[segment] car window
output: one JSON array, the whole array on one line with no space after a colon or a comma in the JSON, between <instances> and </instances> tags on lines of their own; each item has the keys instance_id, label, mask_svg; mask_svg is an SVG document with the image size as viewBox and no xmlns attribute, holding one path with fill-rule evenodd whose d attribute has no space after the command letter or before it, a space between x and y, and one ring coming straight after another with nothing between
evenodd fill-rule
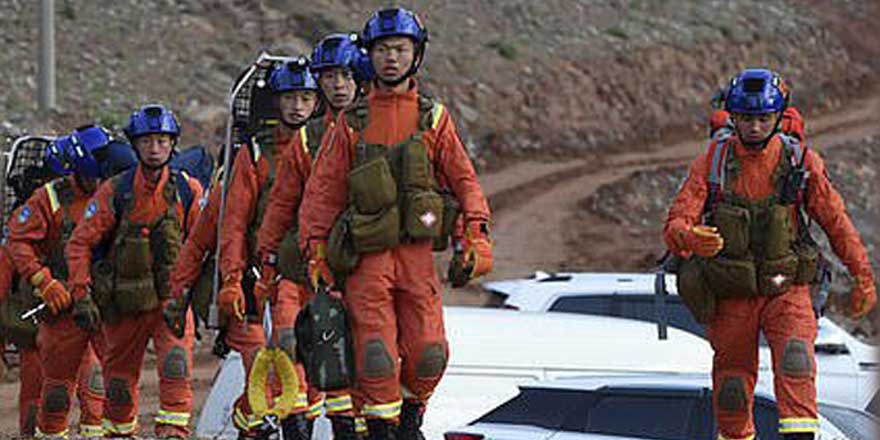
<instances>
[{"instance_id":1,"label":"car window","mask_svg":"<svg viewBox=\"0 0 880 440\"><path fill-rule=\"evenodd\" d=\"M821 404L821 402L818 406L819 413L833 424L850 439L855 440L872 440L877 439L880 432L880 421L875 417L869 414L856 410L835 405Z\"/></svg>"},{"instance_id":2,"label":"car window","mask_svg":"<svg viewBox=\"0 0 880 440\"><path fill-rule=\"evenodd\" d=\"M535 426L557 430L570 428L564 428L566 419L573 413L585 413L592 404L595 398L592 393L575 390L564 390L533 388L525 388L515 397L486 414L474 422L489 423L499 423Z\"/></svg>"},{"instance_id":3,"label":"car window","mask_svg":"<svg viewBox=\"0 0 880 440\"><path fill-rule=\"evenodd\" d=\"M612 435L667 439L672 440L691 440L695 438L712 439L711 434L705 432L701 438L692 433L695 423L703 413L701 409L701 401L699 397L645 395L640 393L628 394L614 394L602 397L589 412L586 432Z\"/></svg>"},{"instance_id":4,"label":"car window","mask_svg":"<svg viewBox=\"0 0 880 440\"><path fill-rule=\"evenodd\" d=\"M550 307L551 311L617 317L655 322L656 315L653 295L623 295L609 294L607 295L594 295L564 296L557 299ZM683 330L705 339L705 328L696 321L678 296L668 296L666 302L666 311L669 326Z\"/></svg>"}]
</instances>

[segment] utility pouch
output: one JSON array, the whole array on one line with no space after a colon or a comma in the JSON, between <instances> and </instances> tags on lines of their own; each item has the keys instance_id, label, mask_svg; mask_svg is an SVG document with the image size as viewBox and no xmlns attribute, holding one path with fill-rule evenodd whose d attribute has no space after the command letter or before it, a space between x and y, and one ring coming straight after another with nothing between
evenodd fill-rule
<instances>
[{"instance_id":1,"label":"utility pouch","mask_svg":"<svg viewBox=\"0 0 880 440\"><path fill-rule=\"evenodd\" d=\"M91 266L91 295L93 300L101 311L103 315L112 301L112 296L114 280L114 270L111 262L106 259L100 259L93 262Z\"/></svg>"},{"instance_id":2,"label":"utility pouch","mask_svg":"<svg viewBox=\"0 0 880 440\"><path fill-rule=\"evenodd\" d=\"M745 297L758 295L757 277L755 264L748 260L737 260L720 257L714 257L706 261L704 268L704 276L709 288L720 298Z\"/></svg>"},{"instance_id":3,"label":"utility pouch","mask_svg":"<svg viewBox=\"0 0 880 440\"><path fill-rule=\"evenodd\" d=\"M409 190L427 190L434 187L434 180L431 171L431 166L427 152L427 148L424 143L415 140L410 142L404 147L402 160L403 168L403 187Z\"/></svg>"},{"instance_id":4,"label":"utility pouch","mask_svg":"<svg viewBox=\"0 0 880 440\"><path fill-rule=\"evenodd\" d=\"M397 185L387 160L384 156L373 159L349 172L349 190L358 214L366 215L379 213L384 209L397 203Z\"/></svg>"},{"instance_id":5,"label":"utility pouch","mask_svg":"<svg viewBox=\"0 0 880 440\"><path fill-rule=\"evenodd\" d=\"M454 235L457 220L460 213L460 204L455 196L450 192L447 191L440 194L443 200L443 210L441 232L440 236L433 240L433 251L438 252L445 251L449 246L450 238Z\"/></svg>"},{"instance_id":6,"label":"utility pouch","mask_svg":"<svg viewBox=\"0 0 880 440\"><path fill-rule=\"evenodd\" d=\"M719 204L713 214L713 222L724 241L723 254L730 258L747 258L749 255L750 236L749 227L751 220L749 210L741 207L724 204Z\"/></svg>"},{"instance_id":7,"label":"utility pouch","mask_svg":"<svg viewBox=\"0 0 880 440\"><path fill-rule=\"evenodd\" d=\"M340 278L344 278L353 271L358 262L358 254L355 248L351 228L352 214L349 208L341 214L337 219L329 235L327 247L327 262L337 282L340 282Z\"/></svg>"},{"instance_id":8,"label":"utility pouch","mask_svg":"<svg viewBox=\"0 0 880 440\"><path fill-rule=\"evenodd\" d=\"M688 309L697 321L702 324L707 324L714 318L717 308L717 297L706 281L704 275L706 260L696 256L680 261L676 277L678 294Z\"/></svg>"},{"instance_id":9,"label":"utility pouch","mask_svg":"<svg viewBox=\"0 0 880 440\"><path fill-rule=\"evenodd\" d=\"M793 254L782 258L771 260L765 260L761 265L759 269L758 287L761 294L770 295L775 295L783 293L789 289L794 283L797 276L798 268L798 258Z\"/></svg>"},{"instance_id":10,"label":"utility pouch","mask_svg":"<svg viewBox=\"0 0 880 440\"><path fill-rule=\"evenodd\" d=\"M405 231L408 237L414 240L429 239L440 238L443 227L444 204L442 196L431 190L424 191L406 193L404 200L405 212L404 219Z\"/></svg>"},{"instance_id":11,"label":"utility pouch","mask_svg":"<svg viewBox=\"0 0 880 440\"><path fill-rule=\"evenodd\" d=\"M34 288L20 278L19 282L14 284L12 290L4 301L0 302L0 326L8 341L14 344L21 349L37 349L36 344L38 325L33 319L22 320L21 315L39 305L40 301L32 292Z\"/></svg>"},{"instance_id":12,"label":"utility pouch","mask_svg":"<svg viewBox=\"0 0 880 440\"><path fill-rule=\"evenodd\" d=\"M149 236L139 236L126 236L118 248L116 274L118 278L129 279L152 278L153 259L151 253L151 245Z\"/></svg>"},{"instance_id":13,"label":"utility pouch","mask_svg":"<svg viewBox=\"0 0 880 440\"><path fill-rule=\"evenodd\" d=\"M817 282L817 275L819 268L819 261L820 257L818 249L814 245L802 243L795 246L795 254L797 255L798 263L797 274L793 284L812 284Z\"/></svg>"},{"instance_id":14,"label":"utility pouch","mask_svg":"<svg viewBox=\"0 0 880 440\"><path fill-rule=\"evenodd\" d=\"M791 247L795 240L795 230L792 224L792 212L790 206L775 204L769 208L767 230L766 229L765 259L774 260L789 256L792 252Z\"/></svg>"},{"instance_id":15,"label":"utility pouch","mask_svg":"<svg viewBox=\"0 0 880 440\"><path fill-rule=\"evenodd\" d=\"M309 383L320 391L329 391L347 388L354 382L354 362L351 335L348 325L347 312L341 300L331 296L326 292L319 292L305 306L299 314L295 323L297 346L297 358L302 360Z\"/></svg>"},{"instance_id":16,"label":"utility pouch","mask_svg":"<svg viewBox=\"0 0 880 440\"><path fill-rule=\"evenodd\" d=\"M375 214L365 215L357 213L352 214L351 229L353 242L355 250L359 254L381 251L397 246L400 241L400 215L396 204Z\"/></svg>"},{"instance_id":17,"label":"utility pouch","mask_svg":"<svg viewBox=\"0 0 880 440\"><path fill-rule=\"evenodd\" d=\"M302 285L306 281L305 272L306 270L302 254L298 245L298 232L297 228L291 228L286 232L278 249L278 259L277 266L279 274L284 278L295 282Z\"/></svg>"},{"instance_id":18,"label":"utility pouch","mask_svg":"<svg viewBox=\"0 0 880 440\"><path fill-rule=\"evenodd\" d=\"M159 301L154 280L153 269L153 259L151 253L150 240L148 236L139 236L124 236L120 248L117 248L116 265L114 285L112 293L114 302L120 313L125 314L133 314L153 310L159 306Z\"/></svg>"}]
</instances>

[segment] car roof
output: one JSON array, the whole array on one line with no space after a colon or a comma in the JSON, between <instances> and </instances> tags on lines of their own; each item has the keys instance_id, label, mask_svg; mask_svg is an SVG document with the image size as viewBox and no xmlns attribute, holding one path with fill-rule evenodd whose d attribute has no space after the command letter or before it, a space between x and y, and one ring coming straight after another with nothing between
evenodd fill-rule
<instances>
[{"instance_id":1,"label":"car roof","mask_svg":"<svg viewBox=\"0 0 880 440\"><path fill-rule=\"evenodd\" d=\"M499 366L506 368L531 368L559 372L591 371L628 372L707 372L711 370L712 351L708 343L695 335L673 328L668 329L668 340L658 341L657 326L647 322L609 317L547 312L524 312L502 309L458 307L444 307L444 318L451 351L450 368L477 368Z\"/></svg>"},{"instance_id":2,"label":"car roof","mask_svg":"<svg viewBox=\"0 0 880 440\"><path fill-rule=\"evenodd\" d=\"M682 373L680 374L649 374L620 376L618 375L567 377L552 380L538 381L520 385L521 389L529 388L574 390L589 391L597 391L605 388L626 389L683 391L709 391L713 388L711 375L703 373ZM755 392L756 396L760 396L775 401L772 391L772 384L759 381L756 385Z\"/></svg>"}]
</instances>

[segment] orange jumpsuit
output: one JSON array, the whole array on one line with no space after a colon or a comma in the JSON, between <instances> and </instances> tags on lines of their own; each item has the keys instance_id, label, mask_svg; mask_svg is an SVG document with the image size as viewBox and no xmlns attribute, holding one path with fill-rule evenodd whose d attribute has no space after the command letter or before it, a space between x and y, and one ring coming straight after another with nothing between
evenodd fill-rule
<instances>
[{"instance_id":1,"label":"orange jumpsuit","mask_svg":"<svg viewBox=\"0 0 880 440\"><path fill-rule=\"evenodd\" d=\"M716 316L708 325L707 334L714 351L713 371L715 414L719 428L719 439L752 439L755 432L753 420L753 392L758 370L758 333L763 330L772 352L775 391L780 417L780 433L813 432L818 428L815 383L816 375L814 344L817 328L808 285L796 285L780 295L719 299ZM805 161L809 176L805 202L808 215L817 221L828 236L833 249L854 276L871 276L870 263L857 231L846 214L844 202L838 192L831 186L824 163L815 151L807 150ZM664 231L664 239L672 251L684 255L688 251L678 248L676 238L693 226L701 224L701 216L708 193L708 178L712 152L717 142L712 143L708 152L701 155L692 163L687 179L670 209ZM741 167L730 188L735 195L751 200L760 200L776 193L772 176L784 148L779 136L774 136L763 151L748 150L734 137L730 142Z\"/></svg>"},{"instance_id":2,"label":"orange jumpsuit","mask_svg":"<svg viewBox=\"0 0 880 440\"><path fill-rule=\"evenodd\" d=\"M134 435L137 430L138 400L138 385L146 347L151 337L158 357L157 367L160 380L160 408L156 417L156 435L160 437L172 435L189 436L188 426L192 405L191 375L192 367L192 343L194 332L192 316L188 315L184 337L178 340L165 325L162 315L163 304L154 310L134 315L122 316L117 322L102 324L106 342L104 361L107 402L104 414L104 427L109 435ZM92 201L97 205L96 211L77 225L66 248L70 277L71 295L76 299L84 297L91 282L90 269L92 261L91 249L114 234L117 224L112 203L115 189L112 180L101 185ZM168 167L163 168L158 182L152 182L145 178L140 164L135 174L132 192L133 205L126 218L134 224L152 224L167 212L167 207L163 189L171 174ZM198 217L202 189L197 180L191 178L187 180L193 195L193 201L188 214L189 225L180 225L183 230L191 229ZM177 219L184 219L182 202L177 201Z\"/></svg>"},{"instance_id":3,"label":"orange jumpsuit","mask_svg":"<svg viewBox=\"0 0 880 440\"><path fill-rule=\"evenodd\" d=\"M294 135L293 146L301 145L306 148L290 148L279 158L276 182L272 186L263 220L258 233L257 251L264 261L270 255L278 253L279 246L288 230L293 227L297 217L305 185L311 172L312 159L304 142L301 138L302 130ZM353 408L350 394L346 389L329 392L324 403L328 416L353 416ZM282 279L278 285L279 296L299 298L299 308L305 305L312 297L310 290L288 279ZM314 404L320 401L320 393L309 387L310 416L320 415L320 408L315 408ZM325 129L324 138L326 138L335 125L335 117L329 110L322 119Z\"/></svg>"},{"instance_id":4,"label":"orange jumpsuit","mask_svg":"<svg viewBox=\"0 0 880 440\"><path fill-rule=\"evenodd\" d=\"M181 249L170 277L171 291L171 297L177 297L182 296L183 290L192 287L201 273L205 256L211 253L216 249L217 233L217 220L219 209L221 192L219 187L210 193L206 204L199 217L198 221L193 227Z\"/></svg>"},{"instance_id":5,"label":"orange jumpsuit","mask_svg":"<svg viewBox=\"0 0 880 440\"><path fill-rule=\"evenodd\" d=\"M431 241L406 242L384 251L361 255L359 263L347 279L344 298L353 331L357 385L353 391L354 403L368 419L397 420L402 406L401 384L408 399L422 403L426 402L441 378L448 358L448 348L442 319L441 286L433 264ZM300 246L306 248L310 240L326 240L335 221L348 202L348 178L358 137L363 134L365 143L393 146L404 141L417 131L419 118L418 89L414 79L405 93L386 92L375 87L367 94L368 122L362 134L349 127L344 116L338 118L336 127L326 139L305 189L300 216ZM451 189L461 204L465 222L489 222L490 212L471 162L457 134L451 117L444 110L433 128L422 133L438 185Z\"/></svg>"},{"instance_id":6,"label":"orange jumpsuit","mask_svg":"<svg viewBox=\"0 0 880 440\"><path fill-rule=\"evenodd\" d=\"M246 270L252 270L248 265L260 260L260 255L250 255L253 244L248 242L248 230L258 228L258 207L262 197L268 197L267 183L274 164L263 154L254 161L250 148L241 148L238 153L229 185L226 210L223 217L220 247L220 262L221 280L235 275L240 279ZM250 372L257 351L266 345L265 336L260 319L254 320L250 318L246 324L231 320L227 333L227 341L230 347L241 353L247 378ZM286 289L280 291L271 307L272 314L273 340L283 347L285 341L293 341L295 319L303 303L297 290ZM237 427L244 432L251 431L263 422L252 414L245 392L237 399L234 420ZM274 136L277 144L274 156L276 163L293 150L303 148L299 135L288 135L280 126L275 128ZM298 362L296 369L301 386L293 413L305 412L309 409L303 366ZM263 308L256 312L262 317Z\"/></svg>"},{"instance_id":7,"label":"orange jumpsuit","mask_svg":"<svg viewBox=\"0 0 880 440\"><path fill-rule=\"evenodd\" d=\"M37 339L37 351L22 350L22 379L29 378L40 384L35 386L35 401L42 392L43 402L39 406L38 424L39 432L50 435L66 432L68 414L70 410L70 396L77 392L81 405L80 434L92 436L101 434L101 419L104 403L103 382L96 352L101 353L104 343L100 333L90 334L76 326L70 313L66 312L40 321ZM47 257L52 250L60 247L65 216L70 216L69 221L78 222L82 216L85 205L91 195L80 189L72 175L68 179L74 197L66 207L52 185L48 184L36 190L21 209L29 208L30 214L23 223L19 214L11 219L8 246L16 268L24 279L28 279L47 264ZM52 274L63 281L63 273L59 273L59 268L51 267Z\"/></svg>"}]
</instances>

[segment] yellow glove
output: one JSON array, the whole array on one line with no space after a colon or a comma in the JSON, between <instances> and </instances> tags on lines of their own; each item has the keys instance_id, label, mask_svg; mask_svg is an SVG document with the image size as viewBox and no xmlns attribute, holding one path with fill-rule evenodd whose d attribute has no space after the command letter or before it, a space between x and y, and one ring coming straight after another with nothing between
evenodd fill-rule
<instances>
[{"instance_id":1,"label":"yellow glove","mask_svg":"<svg viewBox=\"0 0 880 440\"><path fill-rule=\"evenodd\" d=\"M224 280L223 285L218 294L218 304L221 314L229 318L235 317L239 321L243 321L246 308L246 303L244 293L241 284L241 274L231 274Z\"/></svg>"},{"instance_id":2,"label":"yellow glove","mask_svg":"<svg viewBox=\"0 0 880 440\"><path fill-rule=\"evenodd\" d=\"M873 309L877 302L876 287L872 276L869 274L867 275L861 275L856 278L856 284L853 288L851 293L849 306L847 313L852 319L859 319L865 316Z\"/></svg>"},{"instance_id":3,"label":"yellow glove","mask_svg":"<svg viewBox=\"0 0 880 440\"><path fill-rule=\"evenodd\" d=\"M716 227L703 225L698 225L690 228L682 237L682 241L686 249L699 256L708 258L716 255L723 249L724 243L723 237L718 233Z\"/></svg>"}]
</instances>

